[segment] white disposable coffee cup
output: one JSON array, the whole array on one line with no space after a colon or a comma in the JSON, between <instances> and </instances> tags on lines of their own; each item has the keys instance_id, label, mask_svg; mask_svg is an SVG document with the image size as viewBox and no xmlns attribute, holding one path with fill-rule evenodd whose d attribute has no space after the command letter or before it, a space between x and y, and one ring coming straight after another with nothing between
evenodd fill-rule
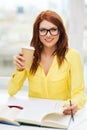
<instances>
[{"instance_id":1,"label":"white disposable coffee cup","mask_svg":"<svg viewBox=\"0 0 87 130\"><path fill-rule=\"evenodd\" d=\"M24 68L30 69L33 59L34 49L35 51L34 47L28 46L24 46L26 47L22 47L22 50L23 56L25 59L24 64Z\"/></svg>"}]
</instances>

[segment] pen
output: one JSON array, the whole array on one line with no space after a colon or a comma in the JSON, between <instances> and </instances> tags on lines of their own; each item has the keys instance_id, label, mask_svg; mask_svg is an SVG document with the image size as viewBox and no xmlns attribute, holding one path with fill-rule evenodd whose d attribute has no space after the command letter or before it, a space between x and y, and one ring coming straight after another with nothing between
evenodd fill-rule
<instances>
[{"instance_id":1,"label":"pen","mask_svg":"<svg viewBox=\"0 0 87 130\"><path fill-rule=\"evenodd\" d=\"M74 122L74 118L73 111L71 108L71 117ZM71 99L70 101L70 106L72 106Z\"/></svg>"}]
</instances>

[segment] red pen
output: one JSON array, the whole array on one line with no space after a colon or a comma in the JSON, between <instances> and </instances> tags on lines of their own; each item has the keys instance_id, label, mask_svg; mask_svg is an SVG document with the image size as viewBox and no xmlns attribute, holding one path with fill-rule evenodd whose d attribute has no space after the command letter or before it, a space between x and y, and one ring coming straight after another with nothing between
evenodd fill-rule
<instances>
[{"instance_id":1,"label":"red pen","mask_svg":"<svg viewBox=\"0 0 87 130\"><path fill-rule=\"evenodd\" d=\"M21 110L24 108L22 106L14 105L8 105L9 108L17 108Z\"/></svg>"}]
</instances>

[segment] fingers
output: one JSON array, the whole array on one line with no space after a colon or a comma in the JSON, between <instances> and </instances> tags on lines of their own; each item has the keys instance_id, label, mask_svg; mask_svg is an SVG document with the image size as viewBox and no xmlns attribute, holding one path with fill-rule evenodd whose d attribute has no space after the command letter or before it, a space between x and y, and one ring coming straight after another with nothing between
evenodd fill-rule
<instances>
[{"instance_id":1,"label":"fingers","mask_svg":"<svg viewBox=\"0 0 87 130\"><path fill-rule=\"evenodd\" d=\"M71 113L71 109L73 111L73 115L74 114L77 112L78 108L76 104L71 105L73 106L69 106L62 112L66 115L70 115Z\"/></svg>"},{"instance_id":2,"label":"fingers","mask_svg":"<svg viewBox=\"0 0 87 130\"><path fill-rule=\"evenodd\" d=\"M14 58L13 62L17 70L23 70L24 68L24 64L25 58L24 60L23 53L21 51L18 55L14 56Z\"/></svg>"}]
</instances>

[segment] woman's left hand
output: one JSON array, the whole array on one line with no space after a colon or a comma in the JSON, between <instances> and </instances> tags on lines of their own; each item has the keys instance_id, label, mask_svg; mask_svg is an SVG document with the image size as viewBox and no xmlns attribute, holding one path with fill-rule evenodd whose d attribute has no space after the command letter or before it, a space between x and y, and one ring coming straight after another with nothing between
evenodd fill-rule
<instances>
[{"instance_id":1,"label":"woman's left hand","mask_svg":"<svg viewBox=\"0 0 87 130\"><path fill-rule=\"evenodd\" d=\"M77 111L78 109L78 108L77 104L72 104L71 106L67 106L63 112L65 115L70 115L71 113L71 109L74 115Z\"/></svg>"}]
</instances>

